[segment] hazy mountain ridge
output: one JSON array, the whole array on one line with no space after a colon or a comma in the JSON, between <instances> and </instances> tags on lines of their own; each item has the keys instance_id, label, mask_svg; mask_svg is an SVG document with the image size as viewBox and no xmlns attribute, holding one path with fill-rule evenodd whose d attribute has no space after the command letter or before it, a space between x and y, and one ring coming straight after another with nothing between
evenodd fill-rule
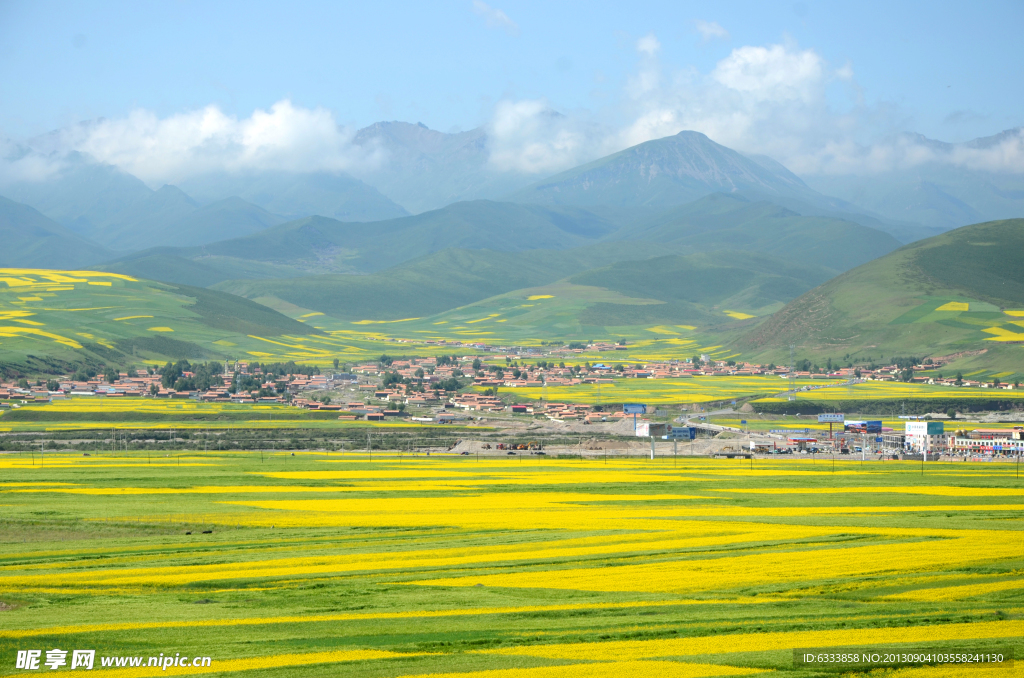
<instances>
[{"instance_id":1,"label":"hazy mountain ridge","mask_svg":"<svg viewBox=\"0 0 1024 678\"><path fill-rule=\"evenodd\" d=\"M455 202L482 199L497 199L530 183L535 177L514 172L499 172L491 166L487 132L482 128L454 133L445 133L430 129L423 125L394 121L376 123L360 130L353 139L356 145L379 148L385 153L385 161L378 167L357 173L361 178L414 214L440 208Z\"/></svg>"},{"instance_id":2,"label":"hazy mountain ridge","mask_svg":"<svg viewBox=\"0 0 1024 678\"><path fill-rule=\"evenodd\" d=\"M861 175L807 176L807 183L822 192L837 196L860 208L894 219L910 221L945 230L984 221L1019 217L1024 216L1024 174L971 168L962 163L954 163L950 159L969 150L991 150L1024 134L1024 128L1014 128L994 135L956 144L938 141L916 134L904 135L906 144L925 148L934 153L935 158L906 169Z\"/></svg>"},{"instance_id":3,"label":"hazy mountain ridge","mask_svg":"<svg viewBox=\"0 0 1024 678\"><path fill-rule=\"evenodd\" d=\"M1 197L0 199L0 266L15 268L82 268L111 256L109 251L71 231L29 206Z\"/></svg>"}]
</instances>

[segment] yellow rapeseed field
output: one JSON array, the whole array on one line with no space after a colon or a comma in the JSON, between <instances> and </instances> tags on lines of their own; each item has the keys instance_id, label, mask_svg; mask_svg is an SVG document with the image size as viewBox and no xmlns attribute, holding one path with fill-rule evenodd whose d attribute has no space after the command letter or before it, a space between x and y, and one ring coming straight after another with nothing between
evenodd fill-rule
<instances>
[{"instance_id":1,"label":"yellow rapeseed field","mask_svg":"<svg viewBox=\"0 0 1024 678\"><path fill-rule=\"evenodd\" d=\"M109 677L258 672L270 678L325 675L487 678L735 676L771 672L781 677L809 675L791 664L793 648L1019 646L1024 630L1020 577L1024 564L1019 518L1024 492L1011 464L927 464L838 462L835 468L802 460L620 459L405 457L375 454L269 456L240 452L187 453L181 467L137 454L111 458L48 454L45 466L22 454L0 457L0 601L4 602L0 658L27 648L101 648L103 653L140 656L182 651L214 658L210 667L201 669L95 668ZM900 677L959 675L940 668L899 670Z\"/></svg>"}]
</instances>

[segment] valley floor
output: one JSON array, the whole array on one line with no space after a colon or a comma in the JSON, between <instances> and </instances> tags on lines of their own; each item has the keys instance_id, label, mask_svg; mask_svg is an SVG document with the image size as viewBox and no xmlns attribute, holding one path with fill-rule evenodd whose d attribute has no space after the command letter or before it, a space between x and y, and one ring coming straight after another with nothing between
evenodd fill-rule
<instances>
[{"instance_id":1,"label":"valley floor","mask_svg":"<svg viewBox=\"0 0 1024 678\"><path fill-rule=\"evenodd\" d=\"M837 649L1019 653L1023 648L1021 518L1024 489L1011 464L929 464L923 476L919 464L839 462L834 471L804 460L623 459L484 458L460 456L330 455L302 451L261 456L251 452L192 453L175 460L147 459L146 454L48 455L45 467L24 455L0 456L0 597L2 674L14 673L18 651L62 652L94 650L98 675L422 676L455 675L470 678L546 678L550 676L635 676L820 675L794 663L794 656ZM902 665L898 676L963 676L964 666L913 667L900 658L845 665L852 672ZM210 657L209 667L147 668L148 657ZM1014 676L1020 670L993 665L970 668L971 676ZM104 669L100 661L137 657L143 666Z\"/></svg>"}]
</instances>

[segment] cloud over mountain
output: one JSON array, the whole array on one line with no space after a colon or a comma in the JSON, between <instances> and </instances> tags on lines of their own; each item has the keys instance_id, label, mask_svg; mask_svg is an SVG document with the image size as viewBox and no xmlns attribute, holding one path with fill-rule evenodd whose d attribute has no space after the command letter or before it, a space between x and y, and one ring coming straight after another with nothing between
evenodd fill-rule
<instances>
[{"instance_id":1,"label":"cloud over mountain","mask_svg":"<svg viewBox=\"0 0 1024 678\"><path fill-rule=\"evenodd\" d=\"M266 110L256 110L247 119L230 116L214 106L161 118L151 111L136 109L122 119L102 119L66 128L7 154L6 175L24 179L42 178L60 168L62 156L71 152L81 153L99 162L116 166L152 184L175 183L192 176L219 171L231 172L273 170L294 172L347 171L375 166L384 159L374 146L351 144L355 130L339 125L331 112L321 108L310 109L296 106L288 100L281 100Z\"/></svg>"},{"instance_id":2,"label":"cloud over mountain","mask_svg":"<svg viewBox=\"0 0 1024 678\"><path fill-rule=\"evenodd\" d=\"M865 105L852 64L832 65L819 52L791 43L737 46L707 71L667 64L658 37L652 32L635 41L636 65L611 101L593 110L559 111L556 103L542 97L506 98L493 104L483 127L491 170L526 175L551 174L643 142L689 130L701 132L717 142L744 153L768 155L802 175L871 174L906 169L930 162L972 169L1024 174L1024 134L1014 129L979 144L941 144L904 132L905 116L895 107ZM41 179L61 169L63 158L73 152L122 169L155 186L213 172L347 172L359 175L388 164L388 155L374 143L352 143L356 131L338 123L330 109L301 107L286 99L244 117L230 115L213 105L164 117L140 108L123 117L82 123L36 139L0 148L0 181ZM505 13L478 0L471 7L491 27L515 33L519 28ZM714 22L694 22L704 38L728 38L728 31Z\"/></svg>"}]
</instances>

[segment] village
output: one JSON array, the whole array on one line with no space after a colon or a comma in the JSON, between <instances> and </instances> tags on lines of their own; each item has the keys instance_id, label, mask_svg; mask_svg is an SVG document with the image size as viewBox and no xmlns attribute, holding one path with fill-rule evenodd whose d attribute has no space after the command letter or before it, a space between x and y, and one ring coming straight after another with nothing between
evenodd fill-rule
<instances>
[{"instance_id":1,"label":"village","mask_svg":"<svg viewBox=\"0 0 1024 678\"><path fill-rule=\"evenodd\" d=\"M961 375L941 376L942 359L927 359L913 366L890 365L874 368L846 366L815 370L712 359L705 354L684 360L668 360L639 363L586 362L569 364L541 359L534 353L511 352L502 354L393 359L383 355L381 360L350 365L346 372L322 373L315 367L312 374L264 375L263 370L243 362L225 362L221 383L202 390L179 390L164 385L159 369L121 371L78 380L71 374L45 380L24 378L0 383L0 399L39 402L68 397L125 397L190 398L206 402L285 403L304 408L346 410L359 414L373 414L372 406L367 412L355 412L370 398L398 405L426 407L446 400L466 410L493 410L505 407L498 398L473 392L459 393L449 398L441 395L459 391L467 385L505 389L612 384L621 379L683 379L698 376L719 377L773 375L785 380L862 381L900 382L958 387L1017 389L1020 383L1003 383L972 380ZM324 392L346 387L356 387L363 400L341 404L303 396L306 392ZM587 406L549 403L543 409L568 410L567 416L586 416ZM237 375L249 377L249 389L232 388ZM512 412L534 414L534 407L514 404ZM592 344L586 350L603 351L616 345ZM797 390L816 388L803 382ZM781 381L779 392L790 388ZM182 377L193 377L192 372L184 371Z\"/></svg>"}]
</instances>

